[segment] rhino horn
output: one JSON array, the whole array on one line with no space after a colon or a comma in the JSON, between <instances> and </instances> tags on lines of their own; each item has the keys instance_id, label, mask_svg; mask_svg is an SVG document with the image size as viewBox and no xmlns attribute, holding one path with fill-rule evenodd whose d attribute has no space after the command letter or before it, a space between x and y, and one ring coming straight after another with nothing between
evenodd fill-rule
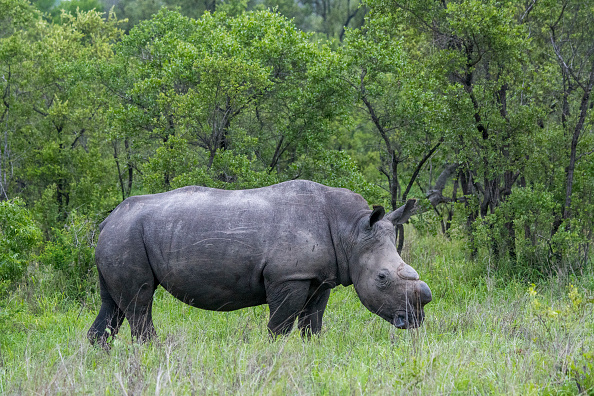
<instances>
[{"instance_id":1,"label":"rhino horn","mask_svg":"<svg viewBox=\"0 0 594 396\"><path fill-rule=\"evenodd\" d=\"M405 263L402 263L399 268L398 267L397 273L399 277L405 280L418 280L419 276L417 272L412 267Z\"/></svg>"},{"instance_id":2,"label":"rhino horn","mask_svg":"<svg viewBox=\"0 0 594 396\"><path fill-rule=\"evenodd\" d=\"M409 218L413 215L416 208L416 199L409 199L406 204L393 211L386 215L386 219L392 222L394 226L405 223Z\"/></svg>"}]
</instances>

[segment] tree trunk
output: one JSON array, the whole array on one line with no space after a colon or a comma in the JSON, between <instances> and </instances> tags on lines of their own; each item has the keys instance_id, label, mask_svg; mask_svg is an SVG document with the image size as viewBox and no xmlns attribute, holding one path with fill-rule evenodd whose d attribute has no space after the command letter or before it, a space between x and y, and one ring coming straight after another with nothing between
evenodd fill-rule
<instances>
[{"instance_id":1,"label":"tree trunk","mask_svg":"<svg viewBox=\"0 0 594 396\"><path fill-rule=\"evenodd\" d=\"M115 161L118 174L118 178L120 186L122 197L122 201L126 199L126 197L123 179L119 161L119 157L117 149L117 141L113 140L115 141L112 141L113 150L114 150L113 156Z\"/></svg>"},{"instance_id":2,"label":"tree trunk","mask_svg":"<svg viewBox=\"0 0 594 396\"><path fill-rule=\"evenodd\" d=\"M569 218L571 214L571 198L573 183L577 151L577 146L584 126L584 122L587 115L592 88L594 84L594 62L593 62L588 83L584 90L580 106L580 116L574 130L571 143L570 156L569 164L567 168L565 200L563 210L563 219L565 220Z\"/></svg>"},{"instance_id":3,"label":"tree trunk","mask_svg":"<svg viewBox=\"0 0 594 396\"><path fill-rule=\"evenodd\" d=\"M572 135L569 163L566 169L566 182L565 197L562 208L562 214L553 225L552 235L556 234L561 224L571 217L571 198L573 187L575 167L577 156L577 146L584 127L584 123L589 109L589 105L592 89L594 85L594 61L592 65L587 83L583 88L584 90L580 105L580 114Z\"/></svg>"},{"instance_id":4,"label":"tree trunk","mask_svg":"<svg viewBox=\"0 0 594 396\"><path fill-rule=\"evenodd\" d=\"M124 147L125 145L127 163L128 175L126 194L126 197L130 196L132 188L133 182L133 167L131 159L131 152L128 139L126 138L124 141Z\"/></svg>"},{"instance_id":5,"label":"tree trunk","mask_svg":"<svg viewBox=\"0 0 594 396\"><path fill-rule=\"evenodd\" d=\"M453 216L453 208L449 205L447 211L447 219L444 228L444 235L449 238L449 230L451 227L451 223ZM458 178L455 178L454 181L452 196L452 202L456 202L457 196L457 192L459 183Z\"/></svg>"},{"instance_id":6,"label":"tree trunk","mask_svg":"<svg viewBox=\"0 0 594 396\"><path fill-rule=\"evenodd\" d=\"M166 169L164 173L163 178L164 186L166 191L170 189L170 178L171 176L169 170ZM165 135L163 138L163 141L164 145L168 142L169 138L169 135Z\"/></svg>"}]
</instances>

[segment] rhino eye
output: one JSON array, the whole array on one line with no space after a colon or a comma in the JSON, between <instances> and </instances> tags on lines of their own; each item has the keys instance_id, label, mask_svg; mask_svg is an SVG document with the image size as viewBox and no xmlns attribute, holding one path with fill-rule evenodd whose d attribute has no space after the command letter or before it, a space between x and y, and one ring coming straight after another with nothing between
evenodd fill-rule
<instances>
[{"instance_id":1,"label":"rhino eye","mask_svg":"<svg viewBox=\"0 0 594 396\"><path fill-rule=\"evenodd\" d=\"M383 271L377 274L376 283L377 287L378 287L383 290L385 288L390 284L389 277L389 273Z\"/></svg>"},{"instance_id":2,"label":"rhino eye","mask_svg":"<svg viewBox=\"0 0 594 396\"><path fill-rule=\"evenodd\" d=\"M386 284L388 282L389 278L389 273L385 272L387 271L383 271L379 273L378 272L377 278L378 282L382 284Z\"/></svg>"}]
</instances>

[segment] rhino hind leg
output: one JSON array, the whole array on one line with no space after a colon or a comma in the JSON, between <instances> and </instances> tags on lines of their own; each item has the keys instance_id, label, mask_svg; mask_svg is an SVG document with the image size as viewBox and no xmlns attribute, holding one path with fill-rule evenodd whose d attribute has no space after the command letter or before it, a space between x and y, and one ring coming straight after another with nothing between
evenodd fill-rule
<instances>
[{"instance_id":1,"label":"rhino hind leg","mask_svg":"<svg viewBox=\"0 0 594 396\"><path fill-rule=\"evenodd\" d=\"M132 338L140 342L146 341L156 336L152 318L152 311L153 295L159 283L150 269L145 267L142 263L135 266L133 261L129 265L117 268L105 275L105 284L109 286L109 290L111 295L111 301L115 301L120 311L117 317L120 325L121 323L121 317L125 317L130 325L131 333Z\"/></svg>"},{"instance_id":2,"label":"rhino hind leg","mask_svg":"<svg viewBox=\"0 0 594 396\"><path fill-rule=\"evenodd\" d=\"M152 315L153 294L157 287L157 283L153 281L148 281L130 290L137 290L131 298L122 296L122 304L119 305L123 308L124 314L130 325L132 338L142 342L144 342L156 337L156 332L153 324Z\"/></svg>"},{"instance_id":3,"label":"rhino hind leg","mask_svg":"<svg viewBox=\"0 0 594 396\"><path fill-rule=\"evenodd\" d=\"M132 338L142 342L148 341L156 337L156 333L152 319L152 300L146 304L134 304L134 306L125 311L126 318L130 325Z\"/></svg>"},{"instance_id":4,"label":"rhino hind leg","mask_svg":"<svg viewBox=\"0 0 594 396\"><path fill-rule=\"evenodd\" d=\"M107 290L103 277L99 271L100 289L100 293L102 302L100 310L98 315L88 332L87 336L92 345L98 345L105 349L109 349L109 340L110 336L112 341L115 338L124 319L124 313L117 305Z\"/></svg>"},{"instance_id":5,"label":"rhino hind leg","mask_svg":"<svg viewBox=\"0 0 594 396\"><path fill-rule=\"evenodd\" d=\"M316 292L308 301L304 309L299 314L298 326L301 332L302 337L307 338L311 337L311 335L317 334L321 331L322 325L322 319L330 294L330 288Z\"/></svg>"},{"instance_id":6,"label":"rhino hind leg","mask_svg":"<svg viewBox=\"0 0 594 396\"><path fill-rule=\"evenodd\" d=\"M289 334L294 324L295 320L305 305L308 295L310 281L291 281L278 284L266 285L267 300L270 312L270 319L268 325L269 334L273 337Z\"/></svg>"}]
</instances>

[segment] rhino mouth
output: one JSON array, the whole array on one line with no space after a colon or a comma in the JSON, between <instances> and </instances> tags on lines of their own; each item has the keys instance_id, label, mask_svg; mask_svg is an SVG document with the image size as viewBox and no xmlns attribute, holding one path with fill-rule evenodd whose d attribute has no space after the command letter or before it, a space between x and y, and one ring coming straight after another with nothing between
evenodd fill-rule
<instances>
[{"instance_id":1,"label":"rhino mouth","mask_svg":"<svg viewBox=\"0 0 594 396\"><path fill-rule=\"evenodd\" d=\"M424 317L423 313L419 313L418 317L410 313L405 312L401 312L396 314L391 322L396 328L401 329L406 329L417 328L422 324Z\"/></svg>"}]
</instances>

